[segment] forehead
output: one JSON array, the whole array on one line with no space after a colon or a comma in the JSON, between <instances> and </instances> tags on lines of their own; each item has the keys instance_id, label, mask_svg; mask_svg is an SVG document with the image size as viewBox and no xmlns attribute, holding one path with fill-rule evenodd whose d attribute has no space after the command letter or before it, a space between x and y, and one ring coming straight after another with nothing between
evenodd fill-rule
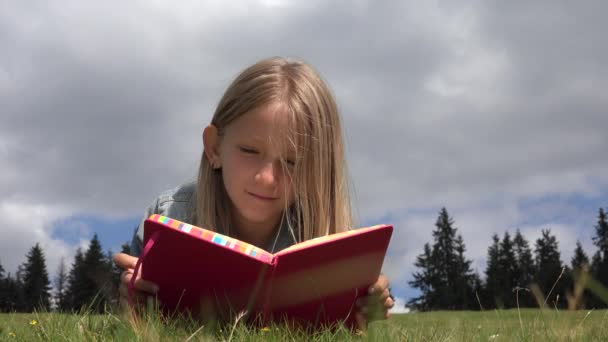
<instances>
[{"instance_id":1,"label":"forehead","mask_svg":"<svg viewBox=\"0 0 608 342\"><path fill-rule=\"evenodd\" d=\"M261 143L265 144L269 143L289 146L293 142L294 134L293 124L288 111L281 105L276 103L262 106L243 115L230 124L226 128L226 134L229 139L235 139Z\"/></svg>"}]
</instances>

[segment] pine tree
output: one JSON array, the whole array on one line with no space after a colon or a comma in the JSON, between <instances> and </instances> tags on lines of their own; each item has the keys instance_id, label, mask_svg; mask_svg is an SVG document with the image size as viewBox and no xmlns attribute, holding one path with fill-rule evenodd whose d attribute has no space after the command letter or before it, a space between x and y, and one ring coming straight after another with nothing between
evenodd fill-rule
<instances>
[{"instance_id":1,"label":"pine tree","mask_svg":"<svg viewBox=\"0 0 608 342\"><path fill-rule=\"evenodd\" d=\"M593 265L594 272L593 277L600 282L603 286L608 287L608 220L603 208L599 208L598 221L595 227L595 236L593 237L593 241L598 250L598 256L595 261L597 263Z\"/></svg>"},{"instance_id":2,"label":"pine tree","mask_svg":"<svg viewBox=\"0 0 608 342\"><path fill-rule=\"evenodd\" d=\"M414 273L414 279L410 284L422 291L422 295L413 301L417 308L425 310L444 309L464 309L469 305L462 293L474 295L473 284L473 273L470 268L470 262L464 258L464 243L461 238L457 238L453 220L449 216L446 209L442 207L435 225L436 229L432 233L434 241L433 246L425 245L424 253L417 258L416 266L422 268L422 272ZM457 286L461 286L458 293L454 290Z\"/></svg>"},{"instance_id":3,"label":"pine tree","mask_svg":"<svg viewBox=\"0 0 608 342\"><path fill-rule=\"evenodd\" d=\"M3 286L4 283L3 283L5 279L5 271L1 263L0 261L0 290L2 285Z\"/></svg>"},{"instance_id":4,"label":"pine tree","mask_svg":"<svg viewBox=\"0 0 608 342\"><path fill-rule=\"evenodd\" d=\"M528 241L526 240L518 229L513 240L514 246L515 255L517 260L518 270L518 280L517 285L524 288L528 288L534 280L535 272L535 268L533 256Z\"/></svg>"},{"instance_id":5,"label":"pine tree","mask_svg":"<svg viewBox=\"0 0 608 342\"><path fill-rule=\"evenodd\" d=\"M594 243L598 248L601 253L602 260L608 256L608 222L606 214L601 207L598 214L598 221L595 227L595 235L593 238Z\"/></svg>"},{"instance_id":6,"label":"pine tree","mask_svg":"<svg viewBox=\"0 0 608 342\"><path fill-rule=\"evenodd\" d=\"M592 239L594 244L598 249L592 258L590 271L592 277L606 288L608 288L608 221L606 213L603 208L600 208L597 219L597 223L594 227L595 229L595 233ZM590 301L591 306L597 308L604 308L608 307L608 304L595 295L592 295Z\"/></svg>"},{"instance_id":7,"label":"pine tree","mask_svg":"<svg viewBox=\"0 0 608 342\"><path fill-rule=\"evenodd\" d=\"M500 295L501 291L499 263L500 249L500 240L497 234L493 234L492 239L492 243L488 248L488 254L485 273L486 275L486 280L483 298L487 306L491 302L498 307L502 307L503 305L502 299Z\"/></svg>"},{"instance_id":8,"label":"pine tree","mask_svg":"<svg viewBox=\"0 0 608 342\"><path fill-rule=\"evenodd\" d=\"M6 295L5 300L0 308L0 311L5 312L20 312L24 311L24 302L21 283L16 279L12 277L10 272L5 279L5 291Z\"/></svg>"},{"instance_id":9,"label":"pine tree","mask_svg":"<svg viewBox=\"0 0 608 342\"><path fill-rule=\"evenodd\" d=\"M591 260L590 269L590 273L589 271L591 277L597 280L599 276L600 269L602 265L602 260L601 253L598 249L594 254ZM588 307L597 309L604 308L608 307L608 303L607 303L595 294L591 293L587 296L589 297L586 303Z\"/></svg>"},{"instance_id":10,"label":"pine tree","mask_svg":"<svg viewBox=\"0 0 608 342\"><path fill-rule=\"evenodd\" d=\"M107 260L106 255L103 254L101 245L95 233L85 254L78 248L68 279L68 289L66 294L66 298L69 308L74 311L78 311L84 308L94 312L103 312L110 296L110 284L111 280L110 269Z\"/></svg>"},{"instance_id":11,"label":"pine tree","mask_svg":"<svg viewBox=\"0 0 608 342\"><path fill-rule=\"evenodd\" d=\"M21 312L25 310L25 307L22 283L17 279L15 279L9 272L5 277L4 273L5 271L1 264L0 267L0 312ZM21 264L18 268L20 273L23 274L23 267Z\"/></svg>"},{"instance_id":12,"label":"pine tree","mask_svg":"<svg viewBox=\"0 0 608 342\"><path fill-rule=\"evenodd\" d=\"M118 303L119 298L118 293L118 285L115 281L115 266L113 262L113 253L110 248L106 253L104 260L107 273L108 280L105 286L106 290L106 304L112 307L116 307Z\"/></svg>"},{"instance_id":13,"label":"pine tree","mask_svg":"<svg viewBox=\"0 0 608 342\"><path fill-rule=\"evenodd\" d=\"M68 276L65 264L64 258L62 257L58 266L57 275L55 279L55 296L54 298L56 307L58 311L68 311L68 305L66 296L67 288Z\"/></svg>"},{"instance_id":14,"label":"pine tree","mask_svg":"<svg viewBox=\"0 0 608 342\"><path fill-rule=\"evenodd\" d=\"M589 271L589 259L582 247L580 241L577 241L573 256L571 260L571 271L568 275L568 293L569 307L575 309L585 308L586 304L591 303L592 299L588 291L581 287L576 285L583 275L583 273ZM577 293L578 288L582 289L582 293L578 294Z\"/></svg>"},{"instance_id":15,"label":"pine tree","mask_svg":"<svg viewBox=\"0 0 608 342\"><path fill-rule=\"evenodd\" d=\"M563 266L560 258L560 254L556 237L550 233L550 229L543 230L541 238L537 239L535 247L536 261L537 268L536 279L538 285L544 296L544 300L548 303L552 303L558 298L564 298L564 284L563 279L560 283L560 277L563 270ZM549 293L555 284L555 287L549 297ZM564 306L561 302L557 305Z\"/></svg>"},{"instance_id":16,"label":"pine tree","mask_svg":"<svg viewBox=\"0 0 608 342\"><path fill-rule=\"evenodd\" d=\"M24 290L24 283L25 265L23 264L18 265L13 284L14 285L15 297L14 303L15 311L20 312L30 312L27 308Z\"/></svg>"},{"instance_id":17,"label":"pine tree","mask_svg":"<svg viewBox=\"0 0 608 342\"><path fill-rule=\"evenodd\" d=\"M446 209L443 207L436 222L436 230L433 231L434 243L432 252L435 256L433 259L437 262L436 269L438 270L439 282L435 288L439 297L439 301L444 309L456 309L455 300L453 292L453 286L457 277L456 272L456 254L454 241L456 237L456 229L452 227L454 222L449 216Z\"/></svg>"},{"instance_id":18,"label":"pine tree","mask_svg":"<svg viewBox=\"0 0 608 342\"><path fill-rule=\"evenodd\" d=\"M24 266L23 285L23 290L25 297L25 310L29 312L35 310L41 310L50 311L50 290L51 288L48 273L46 269L44 254L38 243L30 250L27 256L27 260Z\"/></svg>"},{"instance_id":19,"label":"pine tree","mask_svg":"<svg viewBox=\"0 0 608 342\"><path fill-rule=\"evenodd\" d=\"M440 307L439 303L436 302L433 284L437 283L436 271L434 267L435 264L432 259L432 252L429 243L424 244L424 252L417 257L414 265L422 271L413 273L413 280L409 282L409 286L420 289L421 295L408 301L407 306L420 311L428 311Z\"/></svg>"},{"instance_id":20,"label":"pine tree","mask_svg":"<svg viewBox=\"0 0 608 342\"><path fill-rule=\"evenodd\" d=\"M513 246L513 242L508 232L505 232L502 240L500 244L499 261L499 268L501 283L500 290L501 288L501 295L505 308L510 308L515 307L516 303L514 291L517 285L518 276L517 265L517 261Z\"/></svg>"},{"instance_id":21,"label":"pine tree","mask_svg":"<svg viewBox=\"0 0 608 342\"><path fill-rule=\"evenodd\" d=\"M600 269L598 269L601 264L602 260L601 259L601 255L600 251L596 251L593 256L591 261L590 268L590 273L595 276L596 275L598 274L599 270Z\"/></svg>"},{"instance_id":22,"label":"pine tree","mask_svg":"<svg viewBox=\"0 0 608 342\"><path fill-rule=\"evenodd\" d=\"M89 308L96 312L103 312L109 296L110 287L111 283L110 278L110 271L106 257L103 253L101 245L96 234L95 234L89 245L88 249L84 256L83 263L86 276L85 279L85 287L83 288L85 304L90 305Z\"/></svg>"},{"instance_id":23,"label":"pine tree","mask_svg":"<svg viewBox=\"0 0 608 342\"><path fill-rule=\"evenodd\" d=\"M85 291L86 283L86 275L84 265L84 255L81 249L78 248L75 255L73 264L72 265L68 277L67 287L64 299L65 299L65 309L72 311L77 311L87 304Z\"/></svg>"},{"instance_id":24,"label":"pine tree","mask_svg":"<svg viewBox=\"0 0 608 342\"><path fill-rule=\"evenodd\" d=\"M18 282L23 282L23 278L25 271L25 265L23 264L20 265L19 264L15 275L15 280Z\"/></svg>"},{"instance_id":25,"label":"pine tree","mask_svg":"<svg viewBox=\"0 0 608 342\"><path fill-rule=\"evenodd\" d=\"M456 294L456 302L460 309L472 309L477 308L475 292L476 289L474 288L477 283L477 275L472 271L471 267L472 261L466 259L464 253L466 249L462 236L459 234L455 241L455 250L457 254L456 265L456 274L458 275L455 279L455 285L454 290Z\"/></svg>"},{"instance_id":26,"label":"pine tree","mask_svg":"<svg viewBox=\"0 0 608 342\"><path fill-rule=\"evenodd\" d=\"M517 262L517 271L516 273L517 277L516 288L520 289L516 296L517 296L516 301L518 302L520 307L532 307L536 305L536 302L532 294L529 289L534 280L536 272L533 256L528 241L524 238L519 229L517 229L513 241L515 254Z\"/></svg>"},{"instance_id":27,"label":"pine tree","mask_svg":"<svg viewBox=\"0 0 608 342\"><path fill-rule=\"evenodd\" d=\"M576 243L576 247L574 253L574 254L571 260L571 266L573 271L580 271L582 267L590 266L589 265L589 259L585 252L584 251L580 242L581 241L577 241Z\"/></svg>"},{"instance_id":28,"label":"pine tree","mask_svg":"<svg viewBox=\"0 0 608 342\"><path fill-rule=\"evenodd\" d=\"M0 312L6 312L4 308L7 306L8 297L7 290L7 278L5 278L5 271L1 263L0 264Z\"/></svg>"}]
</instances>

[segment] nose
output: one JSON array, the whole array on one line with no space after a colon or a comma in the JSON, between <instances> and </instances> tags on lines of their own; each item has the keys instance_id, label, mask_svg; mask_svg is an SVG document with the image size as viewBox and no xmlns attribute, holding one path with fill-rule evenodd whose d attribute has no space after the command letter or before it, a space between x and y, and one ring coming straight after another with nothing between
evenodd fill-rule
<instances>
[{"instance_id":1,"label":"nose","mask_svg":"<svg viewBox=\"0 0 608 342\"><path fill-rule=\"evenodd\" d=\"M256 174L255 177L256 181L266 185L275 185L278 180L278 175L277 173L278 167L275 163L271 162L265 162Z\"/></svg>"}]
</instances>

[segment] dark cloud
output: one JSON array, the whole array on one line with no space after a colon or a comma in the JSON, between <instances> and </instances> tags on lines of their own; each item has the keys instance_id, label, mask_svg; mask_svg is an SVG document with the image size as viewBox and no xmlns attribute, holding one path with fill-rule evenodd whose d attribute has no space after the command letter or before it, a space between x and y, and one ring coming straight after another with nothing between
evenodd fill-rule
<instances>
[{"instance_id":1,"label":"dark cloud","mask_svg":"<svg viewBox=\"0 0 608 342\"><path fill-rule=\"evenodd\" d=\"M195 175L201 149L201 132L226 86L241 69L263 57L279 55L303 58L319 70L335 92L343 116L357 205L362 220L372 220L410 208L456 207L469 227L464 240L487 219L476 208L480 203L493 202L496 208L517 206L517 201L558 193L587 195L608 185L608 159L602 158L608 145L608 103L603 91L608 85L605 3L506 2L368 2L276 4L272 6L244 2L163 4L110 2L96 4L31 2L0 3L0 191L5 201L28 207L61 207L62 217L82 213L103 216L138 215L156 193ZM507 223L522 221L521 213L497 210ZM422 219L403 217L401 222L431 222L432 213ZM418 235L406 246L418 246L425 237ZM20 206L4 206L7 213ZM473 243L476 249L488 241Z\"/></svg>"}]
</instances>

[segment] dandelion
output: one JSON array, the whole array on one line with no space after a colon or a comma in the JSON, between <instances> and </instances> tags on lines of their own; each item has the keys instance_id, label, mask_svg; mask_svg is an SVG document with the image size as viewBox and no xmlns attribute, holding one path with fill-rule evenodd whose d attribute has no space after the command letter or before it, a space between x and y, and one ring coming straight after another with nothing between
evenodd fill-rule
<instances>
[{"instance_id":1,"label":"dandelion","mask_svg":"<svg viewBox=\"0 0 608 342\"><path fill-rule=\"evenodd\" d=\"M35 320L33 320L28 323L32 326L35 326L39 323Z\"/></svg>"},{"instance_id":2,"label":"dandelion","mask_svg":"<svg viewBox=\"0 0 608 342\"><path fill-rule=\"evenodd\" d=\"M261 329L262 332L266 332L270 331L270 328L266 326L262 328Z\"/></svg>"},{"instance_id":3,"label":"dandelion","mask_svg":"<svg viewBox=\"0 0 608 342\"><path fill-rule=\"evenodd\" d=\"M14 332L10 332L7 334L11 337L16 337L16 334Z\"/></svg>"}]
</instances>

